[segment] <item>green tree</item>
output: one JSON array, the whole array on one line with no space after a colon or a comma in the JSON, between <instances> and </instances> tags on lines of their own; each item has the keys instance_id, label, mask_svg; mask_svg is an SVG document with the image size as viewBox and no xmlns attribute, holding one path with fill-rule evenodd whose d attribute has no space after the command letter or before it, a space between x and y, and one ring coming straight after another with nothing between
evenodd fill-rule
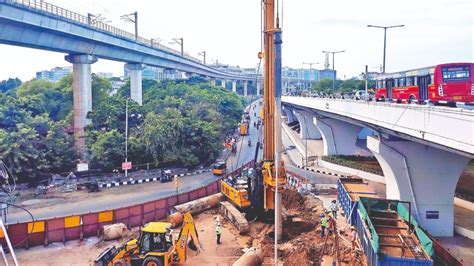
<instances>
[{"instance_id":1,"label":"green tree","mask_svg":"<svg viewBox=\"0 0 474 266\"><path fill-rule=\"evenodd\" d=\"M22 181L33 180L44 175L48 170L48 164L44 157L44 154L40 151L45 148L42 147L42 143L38 141L39 137L35 130L24 123L17 124L18 130L9 132L3 129L0 129L0 152L2 159L12 172L15 177L19 178L20 182Z\"/></svg>"},{"instance_id":2,"label":"green tree","mask_svg":"<svg viewBox=\"0 0 474 266\"><path fill-rule=\"evenodd\" d=\"M93 73L92 76L92 105L93 107L100 106L105 100L109 98L109 96L112 91L112 86L109 80L105 78L100 77Z\"/></svg>"},{"instance_id":3,"label":"green tree","mask_svg":"<svg viewBox=\"0 0 474 266\"><path fill-rule=\"evenodd\" d=\"M9 78L8 80L4 80L0 81L0 92L5 93L15 89L21 85L21 80L17 78Z\"/></svg>"},{"instance_id":4,"label":"green tree","mask_svg":"<svg viewBox=\"0 0 474 266\"><path fill-rule=\"evenodd\" d=\"M64 78L56 85L48 81L42 80L33 80L23 83L17 90L17 96L21 108L30 112L34 116L46 113L52 120L57 121L64 119L72 109L72 78L69 76Z\"/></svg>"},{"instance_id":5,"label":"green tree","mask_svg":"<svg viewBox=\"0 0 474 266\"><path fill-rule=\"evenodd\" d=\"M91 148L91 159L92 167L95 168L101 169L105 171L111 172L114 168L119 167L124 160L125 156L125 139L124 135L114 128L113 130L107 131L98 131L93 133L91 132L89 133L88 138L89 144Z\"/></svg>"},{"instance_id":6,"label":"green tree","mask_svg":"<svg viewBox=\"0 0 474 266\"><path fill-rule=\"evenodd\" d=\"M333 81L330 79L324 79L320 81L313 84L313 91L320 93L329 93L332 91Z\"/></svg>"},{"instance_id":7,"label":"green tree","mask_svg":"<svg viewBox=\"0 0 474 266\"><path fill-rule=\"evenodd\" d=\"M155 162L162 163L167 163L179 161L179 156L181 152L180 148L183 141L184 124L184 120L179 110L176 109L166 108L162 114L155 114L150 112L146 116L144 124L143 139L147 147L147 150L151 155Z\"/></svg>"},{"instance_id":8,"label":"green tree","mask_svg":"<svg viewBox=\"0 0 474 266\"><path fill-rule=\"evenodd\" d=\"M56 173L63 173L71 171L76 165L76 160L78 157L76 150L74 146L74 139L72 135L68 134L66 128L66 124L63 122L56 122L51 124L48 131L46 136L44 137L44 141L47 148L44 152L45 154L45 158L48 162L49 166L49 172Z\"/></svg>"}]
</instances>

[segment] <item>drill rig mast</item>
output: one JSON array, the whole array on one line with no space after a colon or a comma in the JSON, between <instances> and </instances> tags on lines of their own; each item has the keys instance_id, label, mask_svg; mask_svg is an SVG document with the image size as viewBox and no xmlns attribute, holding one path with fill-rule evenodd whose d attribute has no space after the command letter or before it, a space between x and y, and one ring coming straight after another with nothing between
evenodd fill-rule
<instances>
[{"instance_id":1,"label":"drill rig mast","mask_svg":"<svg viewBox=\"0 0 474 266\"><path fill-rule=\"evenodd\" d=\"M285 169L280 157L281 151L281 42L281 30L279 27L279 20L278 15L275 21L275 0L263 0L264 16L264 53L263 51L264 65L263 116L264 123L263 130L264 138L263 151L263 165L262 169L263 181L263 206L265 211L275 211L275 232L280 240L282 231L282 210L281 203L282 199L281 194L285 180Z\"/></svg>"}]
</instances>

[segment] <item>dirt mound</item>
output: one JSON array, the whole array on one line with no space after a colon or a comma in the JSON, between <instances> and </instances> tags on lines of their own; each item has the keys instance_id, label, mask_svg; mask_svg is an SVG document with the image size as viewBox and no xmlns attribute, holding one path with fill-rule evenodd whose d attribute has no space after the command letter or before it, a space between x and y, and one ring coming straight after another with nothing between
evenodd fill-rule
<instances>
[{"instance_id":1,"label":"dirt mound","mask_svg":"<svg viewBox=\"0 0 474 266\"><path fill-rule=\"evenodd\" d=\"M323 206L323 202L321 200L310 195L306 195L304 198L304 205L307 211L311 211L315 212L319 209L320 210L322 210Z\"/></svg>"},{"instance_id":2,"label":"dirt mound","mask_svg":"<svg viewBox=\"0 0 474 266\"><path fill-rule=\"evenodd\" d=\"M303 233L308 232L314 229L315 228L315 224L307 222L299 221L301 222L290 222L288 221L283 223L283 230L282 241L285 242L289 241L295 238L300 236ZM274 237L274 231L268 233L267 236L273 243Z\"/></svg>"},{"instance_id":3,"label":"dirt mound","mask_svg":"<svg viewBox=\"0 0 474 266\"><path fill-rule=\"evenodd\" d=\"M303 233L308 232L314 229L316 225L313 223L301 221L302 222L290 222L288 221L284 223L283 222L284 234L286 233L288 241L289 240L290 240L301 235Z\"/></svg>"},{"instance_id":4,"label":"dirt mound","mask_svg":"<svg viewBox=\"0 0 474 266\"><path fill-rule=\"evenodd\" d=\"M288 189L284 191L282 195L283 206L288 210L292 210L297 211L302 210L306 207L305 206L304 204L305 200L297 191Z\"/></svg>"}]
</instances>

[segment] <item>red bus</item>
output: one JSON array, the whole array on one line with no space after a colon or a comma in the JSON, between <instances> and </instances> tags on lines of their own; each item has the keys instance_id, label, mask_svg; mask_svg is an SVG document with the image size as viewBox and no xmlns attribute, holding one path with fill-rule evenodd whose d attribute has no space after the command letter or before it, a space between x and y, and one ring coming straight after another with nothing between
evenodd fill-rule
<instances>
[{"instance_id":1,"label":"red bus","mask_svg":"<svg viewBox=\"0 0 474 266\"><path fill-rule=\"evenodd\" d=\"M376 78L376 88L375 99L378 101L388 101L400 103L429 103L454 105L460 103L474 104L474 63L450 63L400 72L382 74Z\"/></svg>"}]
</instances>

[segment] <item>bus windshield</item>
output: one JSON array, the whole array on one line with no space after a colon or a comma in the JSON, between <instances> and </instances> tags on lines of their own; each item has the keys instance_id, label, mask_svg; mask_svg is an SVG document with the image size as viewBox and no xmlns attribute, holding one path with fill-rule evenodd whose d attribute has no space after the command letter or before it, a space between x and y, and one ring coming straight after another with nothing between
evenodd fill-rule
<instances>
[{"instance_id":1,"label":"bus windshield","mask_svg":"<svg viewBox=\"0 0 474 266\"><path fill-rule=\"evenodd\" d=\"M470 66L449 66L445 67L442 67L442 73L443 81L452 81L469 80L470 78Z\"/></svg>"}]
</instances>

